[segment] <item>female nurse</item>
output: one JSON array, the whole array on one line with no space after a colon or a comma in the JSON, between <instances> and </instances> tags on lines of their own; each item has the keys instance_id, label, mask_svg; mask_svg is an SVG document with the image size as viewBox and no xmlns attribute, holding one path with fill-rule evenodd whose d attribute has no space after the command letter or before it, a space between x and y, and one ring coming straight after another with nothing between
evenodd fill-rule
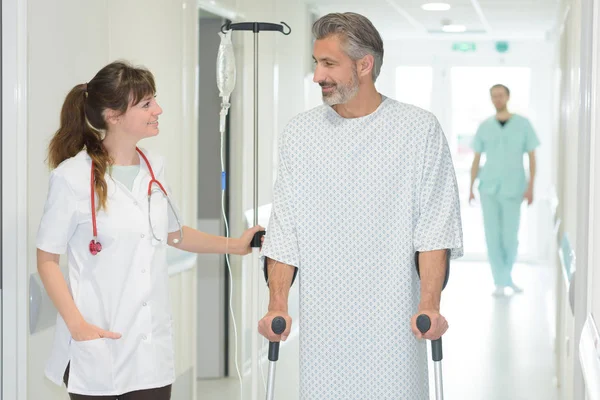
<instances>
[{"instance_id":1,"label":"female nurse","mask_svg":"<svg viewBox=\"0 0 600 400\"><path fill-rule=\"evenodd\" d=\"M180 224L165 178L165 163L162 157L137 147L140 140L158 135L161 109L155 98L156 89L153 75L146 69L133 67L123 62L114 62L104 67L87 83L77 85L68 93L62 108L59 127L50 144L48 157L51 168L49 191L37 237L37 265L46 290L59 312L53 348L45 373L57 385L65 383L71 399L170 400L171 386L175 379L173 332L169 296L167 264L167 245L195 253L229 253L243 255L249 253L251 239L262 227L249 228L238 240L210 235ZM59 267L59 255L66 252L68 256L68 276L65 281Z\"/></svg>"}]
</instances>

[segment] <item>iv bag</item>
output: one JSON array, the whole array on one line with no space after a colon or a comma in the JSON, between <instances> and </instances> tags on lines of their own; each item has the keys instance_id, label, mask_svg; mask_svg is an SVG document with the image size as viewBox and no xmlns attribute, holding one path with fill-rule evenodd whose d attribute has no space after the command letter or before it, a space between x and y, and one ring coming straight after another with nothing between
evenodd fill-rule
<instances>
[{"instance_id":1,"label":"iv bag","mask_svg":"<svg viewBox=\"0 0 600 400\"><path fill-rule=\"evenodd\" d=\"M233 47L231 40L231 29L224 34L221 32L218 33L221 38L221 42L218 50L217 65L217 85L220 92L219 96L223 98L225 103L228 103L231 94L235 86L236 80L235 57Z\"/></svg>"}]
</instances>

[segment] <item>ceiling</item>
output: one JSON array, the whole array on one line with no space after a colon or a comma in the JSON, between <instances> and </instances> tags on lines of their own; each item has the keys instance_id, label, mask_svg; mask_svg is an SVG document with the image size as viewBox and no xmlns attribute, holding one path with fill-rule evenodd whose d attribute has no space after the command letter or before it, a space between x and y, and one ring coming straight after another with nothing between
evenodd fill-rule
<instances>
[{"instance_id":1,"label":"ceiling","mask_svg":"<svg viewBox=\"0 0 600 400\"><path fill-rule=\"evenodd\" d=\"M323 15L330 12L357 12L369 18L377 28L385 40L391 40L409 37L448 38L454 39L458 37L471 36L494 39L547 39L555 29L558 14L559 0L431 0L431 2L445 2L451 5L451 9L447 11L423 11L421 5L430 1L422 0L306 0L317 15ZM465 25L468 30L464 33L446 33L441 30L443 20L448 20L453 24Z\"/></svg>"}]
</instances>

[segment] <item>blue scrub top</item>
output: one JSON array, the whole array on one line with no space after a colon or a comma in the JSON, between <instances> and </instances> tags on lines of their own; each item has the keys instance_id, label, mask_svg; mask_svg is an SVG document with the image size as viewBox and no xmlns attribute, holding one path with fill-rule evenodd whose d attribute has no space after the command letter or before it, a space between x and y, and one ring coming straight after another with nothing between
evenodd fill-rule
<instances>
[{"instance_id":1,"label":"blue scrub top","mask_svg":"<svg viewBox=\"0 0 600 400\"><path fill-rule=\"evenodd\" d=\"M479 193L495 194L503 197L522 197L527 188L527 184L523 160L523 154L531 152L540 144L531 124L528 119L519 115L513 114L503 127L495 116L484 121L479 127L472 143L473 150L477 153L485 153L486 159L485 165L479 169Z\"/></svg>"}]
</instances>

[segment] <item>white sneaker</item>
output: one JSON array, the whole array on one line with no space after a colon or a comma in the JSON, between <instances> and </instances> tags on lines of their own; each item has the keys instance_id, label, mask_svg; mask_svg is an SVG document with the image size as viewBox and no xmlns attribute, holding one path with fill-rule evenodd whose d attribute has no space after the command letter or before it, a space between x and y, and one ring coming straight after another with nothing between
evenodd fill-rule
<instances>
[{"instance_id":1,"label":"white sneaker","mask_svg":"<svg viewBox=\"0 0 600 400\"><path fill-rule=\"evenodd\" d=\"M523 293L523 289L522 288L518 286L513 283L510 287L513 291L515 293Z\"/></svg>"},{"instance_id":2,"label":"white sneaker","mask_svg":"<svg viewBox=\"0 0 600 400\"><path fill-rule=\"evenodd\" d=\"M504 287L498 286L497 286L495 290L493 291L492 295L495 297L500 297L505 295L505 292Z\"/></svg>"}]
</instances>

